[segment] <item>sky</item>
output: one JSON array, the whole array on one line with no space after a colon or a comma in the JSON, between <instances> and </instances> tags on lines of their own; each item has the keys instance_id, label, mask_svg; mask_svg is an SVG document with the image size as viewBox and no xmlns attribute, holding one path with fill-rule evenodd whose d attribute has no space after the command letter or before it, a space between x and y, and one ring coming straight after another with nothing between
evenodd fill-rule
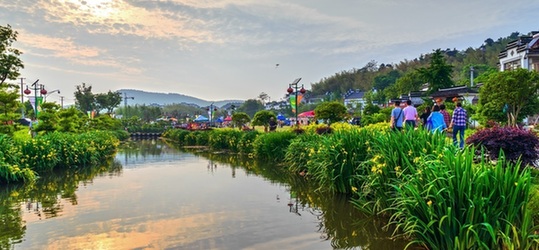
<instances>
[{"instance_id":1,"label":"sky","mask_svg":"<svg viewBox=\"0 0 539 250\"><path fill-rule=\"evenodd\" d=\"M93 94L124 89L133 89L162 93L177 93L212 101L236 99L243 100L257 98L263 91L275 102L283 98L290 83L299 77L307 90L314 84L339 72L362 67L372 60L384 64L411 60L438 48L464 50L470 47L477 48L488 38L496 39L508 36L513 32L527 33L539 29L539 1L519 0L454 0L450 1L428 0L177 0L0 0L0 26L10 25L19 34L13 46L21 50L25 68L20 71L24 84L30 84L38 80L48 91L59 90L60 94L54 92L47 97L47 101L58 101L62 95L66 103L74 102L74 91L83 83L92 87Z\"/></svg>"}]
</instances>

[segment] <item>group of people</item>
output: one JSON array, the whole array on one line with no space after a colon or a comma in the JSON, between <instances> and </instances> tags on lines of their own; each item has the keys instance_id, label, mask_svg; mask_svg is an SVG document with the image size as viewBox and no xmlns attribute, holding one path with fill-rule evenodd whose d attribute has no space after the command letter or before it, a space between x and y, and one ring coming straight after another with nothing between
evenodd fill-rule
<instances>
[{"instance_id":1,"label":"group of people","mask_svg":"<svg viewBox=\"0 0 539 250\"><path fill-rule=\"evenodd\" d=\"M421 116L419 116L416 108L412 104L411 100L407 100L405 103L404 108L401 108L401 101L395 101L395 106L391 113L391 120L390 122L392 130L399 131L404 127L408 129L414 129L418 127L420 120L424 127L432 132L442 132L449 128L452 128L453 143L461 148L464 148L464 131L466 127L467 119L468 119L466 110L462 106L461 102L456 102L456 108L451 116L447 111L444 104L436 104L431 108L427 107Z\"/></svg>"}]
</instances>

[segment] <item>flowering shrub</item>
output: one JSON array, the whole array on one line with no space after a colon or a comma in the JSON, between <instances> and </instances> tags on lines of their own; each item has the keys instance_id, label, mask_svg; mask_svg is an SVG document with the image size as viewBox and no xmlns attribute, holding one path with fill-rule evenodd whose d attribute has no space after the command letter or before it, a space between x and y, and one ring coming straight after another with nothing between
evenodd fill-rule
<instances>
[{"instance_id":1,"label":"flowering shrub","mask_svg":"<svg viewBox=\"0 0 539 250\"><path fill-rule=\"evenodd\" d=\"M522 165L536 165L535 163L539 156L539 139L535 133L516 127L500 127L496 126L491 128L486 128L478 131L466 139L466 143L476 146L478 148L484 148L490 159L494 160L498 159L501 151L510 162L515 162L520 158Z\"/></svg>"}]
</instances>

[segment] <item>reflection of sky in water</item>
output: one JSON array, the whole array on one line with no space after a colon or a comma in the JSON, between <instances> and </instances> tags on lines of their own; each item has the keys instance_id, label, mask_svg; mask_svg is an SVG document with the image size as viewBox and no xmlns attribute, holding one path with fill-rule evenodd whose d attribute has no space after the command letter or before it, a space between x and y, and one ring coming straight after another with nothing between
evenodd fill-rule
<instances>
[{"instance_id":1,"label":"reflection of sky in water","mask_svg":"<svg viewBox=\"0 0 539 250\"><path fill-rule=\"evenodd\" d=\"M158 154L127 153L119 152L116 157L123 164L127 155L127 165L120 177L112 177L106 176L95 178L91 184L80 186L77 195L78 206L64 202L62 215L53 218L40 220L32 219L30 213L23 218L28 223L24 243L15 245L16 249L331 249L329 241L320 241L320 233L316 232L319 221L307 211L301 213L301 217L288 211L289 193L284 185L271 183L261 177L246 174L242 169L235 169L235 178L232 177L232 169L227 165L213 163L206 159L167 148Z\"/></svg>"}]
</instances>

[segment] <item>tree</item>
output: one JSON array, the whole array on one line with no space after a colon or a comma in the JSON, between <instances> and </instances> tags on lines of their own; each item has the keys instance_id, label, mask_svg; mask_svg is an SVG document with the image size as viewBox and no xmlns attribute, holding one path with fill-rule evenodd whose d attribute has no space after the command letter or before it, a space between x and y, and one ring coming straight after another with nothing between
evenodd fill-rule
<instances>
[{"instance_id":1,"label":"tree","mask_svg":"<svg viewBox=\"0 0 539 250\"><path fill-rule=\"evenodd\" d=\"M18 113L20 105L18 101L19 95L17 89L14 85L9 84L0 85L0 133L7 134L12 134L16 129L16 124L14 121L21 117L20 113Z\"/></svg>"},{"instance_id":2,"label":"tree","mask_svg":"<svg viewBox=\"0 0 539 250\"><path fill-rule=\"evenodd\" d=\"M36 132L47 133L53 132L57 130L58 128L58 124L59 118L57 113L60 108L59 104L45 102L40 105L41 109L41 110L38 115L39 121L35 129Z\"/></svg>"},{"instance_id":3,"label":"tree","mask_svg":"<svg viewBox=\"0 0 539 250\"><path fill-rule=\"evenodd\" d=\"M61 132L67 132L76 133L84 131L84 127L88 120L88 116L81 111L76 108L72 106L65 109L58 110L58 125L57 129Z\"/></svg>"},{"instance_id":4,"label":"tree","mask_svg":"<svg viewBox=\"0 0 539 250\"><path fill-rule=\"evenodd\" d=\"M120 105L122 100L121 94L118 92L113 92L109 90L107 94L103 93L97 94L95 96L95 100L97 105L97 110L106 109L108 114L112 113L114 109Z\"/></svg>"},{"instance_id":5,"label":"tree","mask_svg":"<svg viewBox=\"0 0 539 250\"><path fill-rule=\"evenodd\" d=\"M326 120L329 124L341 121L345 119L347 115L347 110L345 106L341 103L339 102L324 102L317 106L314 111L315 113L315 118L317 119L321 119Z\"/></svg>"},{"instance_id":6,"label":"tree","mask_svg":"<svg viewBox=\"0 0 539 250\"><path fill-rule=\"evenodd\" d=\"M242 112L237 112L232 115L232 123L233 123L235 127L239 127L240 131L242 129L244 125L248 123L250 120L250 118L246 113Z\"/></svg>"},{"instance_id":7,"label":"tree","mask_svg":"<svg viewBox=\"0 0 539 250\"><path fill-rule=\"evenodd\" d=\"M432 93L436 91L441 88L446 88L454 86L451 77L454 66L447 64L441 49L437 49L431 56L430 65L427 67L417 69L421 77L425 82L429 83L429 93Z\"/></svg>"},{"instance_id":8,"label":"tree","mask_svg":"<svg viewBox=\"0 0 539 250\"><path fill-rule=\"evenodd\" d=\"M11 25L3 26L0 25L0 86L7 80L14 80L20 75L19 70L24 67L22 60L18 57L23 53L17 49L12 48L12 43L16 41L18 32L12 30Z\"/></svg>"},{"instance_id":9,"label":"tree","mask_svg":"<svg viewBox=\"0 0 539 250\"><path fill-rule=\"evenodd\" d=\"M421 87L424 83L424 81L422 81L422 77L420 75L417 71L411 71L400 78L396 80L395 88L394 90L396 91L395 96L399 96L402 94L407 94L410 92L415 91L419 91Z\"/></svg>"},{"instance_id":10,"label":"tree","mask_svg":"<svg viewBox=\"0 0 539 250\"><path fill-rule=\"evenodd\" d=\"M508 125L513 126L529 115L536 114L539 110L539 96L537 92L539 89L539 73L535 71L529 71L525 69L519 69L512 71L503 71L492 74L480 89L479 98L479 112L482 121L494 120L500 122L506 121Z\"/></svg>"},{"instance_id":11,"label":"tree","mask_svg":"<svg viewBox=\"0 0 539 250\"><path fill-rule=\"evenodd\" d=\"M378 90L382 90L391 85L395 83L396 81L400 76L400 75L399 71L395 70L391 70L386 74L379 75L374 78L374 82L373 87Z\"/></svg>"},{"instance_id":12,"label":"tree","mask_svg":"<svg viewBox=\"0 0 539 250\"><path fill-rule=\"evenodd\" d=\"M238 109L238 111L244 112L250 117L254 116L254 114L260 110L262 110L264 109L264 105L258 100L252 99L248 99L250 100L246 100Z\"/></svg>"},{"instance_id":13,"label":"tree","mask_svg":"<svg viewBox=\"0 0 539 250\"><path fill-rule=\"evenodd\" d=\"M81 111L85 113L89 111L91 111L95 109L95 97L93 93L92 92L92 85L86 86L85 82L81 84L83 85L77 85L76 88L76 92L74 93L76 101L75 104Z\"/></svg>"},{"instance_id":14,"label":"tree","mask_svg":"<svg viewBox=\"0 0 539 250\"><path fill-rule=\"evenodd\" d=\"M273 112L265 110L260 110L262 111L258 111L254 116L252 120L252 125L257 126L264 126L266 132L269 125L269 122L271 118L276 119L276 115Z\"/></svg>"}]
</instances>

